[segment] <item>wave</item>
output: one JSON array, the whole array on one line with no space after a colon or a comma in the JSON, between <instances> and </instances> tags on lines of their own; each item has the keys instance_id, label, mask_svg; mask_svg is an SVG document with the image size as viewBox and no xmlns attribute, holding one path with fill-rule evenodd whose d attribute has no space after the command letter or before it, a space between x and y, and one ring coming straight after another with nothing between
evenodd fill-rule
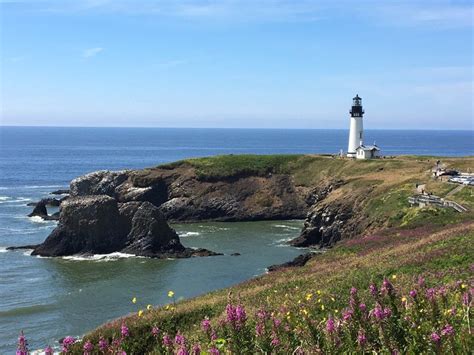
<instances>
[{"instance_id":1,"label":"wave","mask_svg":"<svg viewBox=\"0 0 474 355\"><path fill-rule=\"evenodd\" d=\"M42 224L53 224L57 222L58 221L48 220L44 220L42 217L38 216L34 216L30 217L27 217L30 221L35 223Z\"/></svg>"},{"instance_id":2,"label":"wave","mask_svg":"<svg viewBox=\"0 0 474 355\"><path fill-rule=\"evenodd\" d=\"M40 305L35 305L19 307L4 311L0 311L0 317L5 316L15 316L28 315L38 313L42 313L54 307L54 305L50 304L38 304Z\"/></svg>"},{"instance_id":3,"label":"wave","mask_svg":"<svg viewBox=\"0 0 474 355\"><path fill-rule=\"evenodd\" d=\"M299 230L302 228L300 227L291 226L287 225L279 224L275 224L273 225L272 226L272 227L288 229L293 230Z\"/></svg>"},{"instance_id":4,"label":"wave","mask_svg":"<svg viewBox=\"0 0 474 355\"><path fill-rule=\"evenodd\" d=\"M29 189L34 189L51 188L60 188L65 186L63 185L24 185L19 187Z\"/></svg>"},{"instance_id":5,"label":"wave","mask_svg":"<svg viewBox=\"0 0 474 355\"><path fill-rule=\"evenodd\" d=\"M0 247L0 253L4 253L8 252L7 247Z\"/></svg>"},{"instance_id":6,"label":"wave","mask_svg":"<svg viewBox=\"0 0 474 355\"><path fill-rule=\"evenodd\" d=\"M17 197L15 198L7 196L0 196L0 204L6 204L17 203L21 202L22 203L26 202L31 201L31 198L23 197Z\"/></svg>"},{"instance_id":7,"label":"wave","mask_svg":"<svg viewBox=\"0 0 474 355\"><path fill-rule=\"evenodd\" d=\"M130 254L118 252L112 252L114 253L106 254L81 255L77 255L67 256L62 257L63 260L74 261L110 261L122 259L133 258L145 258L142 256L137 256L133 254Z\"/></svg>"},{"instance_id":8,"label":"wave","mask_svg":"<svg viewBox=\"0 0 474 355\"><path fill-rule=\"evenodd\" d=\"M180 232L182 233L178 233L179 237L188 237L201 235L201 233L199 232Z\"/></svg>"}]
</instances>

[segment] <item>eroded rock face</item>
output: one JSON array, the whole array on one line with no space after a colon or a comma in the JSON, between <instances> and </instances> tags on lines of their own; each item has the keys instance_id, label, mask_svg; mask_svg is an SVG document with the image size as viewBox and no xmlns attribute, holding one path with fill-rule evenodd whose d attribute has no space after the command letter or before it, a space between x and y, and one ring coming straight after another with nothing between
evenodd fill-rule
<instances>
[{"instance_id":1,"label":"eroded rock face","mask_svg":"<svg viewBox=\"0 0 474 355\"><path fill-rule=\"evenodd\" d=\"M70 195L73 196L100 195L107 195L113 197L115 196L115 189L128 178L128 171L109 171L105 170L90 173L72 180L70 184Z\"/></svg>"},{"instance_id":2,"label":"eroded rock face","mask_svg":"<svg viewBox=\"0 0 474 355\"><path fill-rule=\"evenodd\" d=\"M86 196L72 197L62 204L59 224L46 240L34 249L32 255L51 256L65 256L79 254L106 254L119 251L141 256L154 257L186 257L206 255L216 255L216 253L203 249L197 250L186 248L182 245L176 232L169 226L158 208L149 202L139 202L117 203L117 200L107 195Z\"/></svg>"}]
</instances>

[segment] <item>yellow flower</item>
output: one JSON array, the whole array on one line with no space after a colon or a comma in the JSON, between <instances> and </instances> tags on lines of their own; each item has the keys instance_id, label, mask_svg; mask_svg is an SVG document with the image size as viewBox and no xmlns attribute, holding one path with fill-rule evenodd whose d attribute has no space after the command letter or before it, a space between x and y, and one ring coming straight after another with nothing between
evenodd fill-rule
<instances>
[{"instance_id":1,"label":"yellow flower","mask_svg":"<svg viewBox=\"0 0 474 355\"><path fill-rule=\"evenodd\" d=\"M321 293L321 291L319 290L317 290L317 294L320 295Z\"/></svg>"},{"instance_id":2,"label":"yellow flower","mask_svg":"<svg viewBox=\"0 0 474 355\"><path fill-rule=\"evenodd\" d=\"M308 293L306 296L306 300L308 301L312 299L313 295L312 293Z\"/></svg>"},{"instance_id":3,"label":"yellow flower","mask_svg":"<svg viewBox=\"0 0 474 355\"><path fill-rule=\"evenodd\" d=\"M406 297L402 297L401 301L404 302L408 301L407 300L407 298Z\"/></svg>"},{"instance_id":4,"label":"yellow flower","mask_svg":"<svg viewBox=\"0 0 474 355\"><path fill-rule=\"evenodd\" d=\"M333 298L332 296L331 299L334 303L335 299L334 296Z\"/></svg>"},{"instance_id":5,"label":"yellow flower","mask_svg":"<svg viewBox=\"0 0 474 355\"><path fill-rule=\"evenodd\" d=\"M306 316L308 313L306 309L303 309L302 311Z\"/></svg>"},{"instance_id":6,"label":"yellow flower","mask_svg":"<svg viewBox=\"0 0 474 355\"><path fill-rule=\"evenodd\" d=\"M168 310L170 309L170 305L166 305L165 309Z\"/></svg>"},{"instance_id":7,"label":"yellow flower","mask_svg":"<svg viewBox=\"0 0 474 355\"><path fill-rule=\"evenodd\" d=\"M138 312L138 316L141 317L143 314L143 310L139 310Z\"/></svg>"},{"instance_id":8,"label":"yellow flower","mask_svg":"<svg viewBox=\"0 0 474 355\"><path fill-rule=\"evenodd\" d=\"M172 298L174 296L174 292L172 291L168 291L168 297Z\"/></svg>"},{"instance_id":9,"label":"yellow flower","mask_svg":"<svg viewBox=\"0 0 474 355\"><path fill-rule=\"evenodd\" d=\"M464 282L461 286L462 290L463 289L467 288L467 284L464 284Z\"/></svg>"},{"instance_id":10,"label":"yellow flower","mask_svg":"<svg viewBox=\"0 0 474 355\"><path fill-rule=\"evenodd\" d=\"M339 311L336 309L334 312L337 314Z\"/></svg>"},{"instance_id":11,"label":"yellow flower","mask_svg":"<svg viewBox=\"0 0 474 355\"><path fill-rule=\"evenodd\" d=\"M398 276L394 274L393 276L392 274L392 280L395 280L397 277Z\"/></svg>"},{"instance_id":12,"label":"yellow flower","mask_svg":"<svg viewBox=\"0 0 474 355\"><path fill-rule=\"evenodd\" d=\"M324 312L325 307L323 303L321 306L321 310L323 310Z\"/></svg>"},{"instance_id":13,"label":"yellow flower","mask_svg":"<svg viewBox=\"0 0 474 355\"><path fill-rule=\"evenodd\" d=\"M148 304L147 306L147 310L151 310L152 309L152 305Z\"/></svg>"},{"instance_id":14,"label":"yellow flower","mask_svg":"<svg viewBox=\"0 0 474 355\"><path fill-rule=\"evenodd\" d=\"M137 302L137 298L135 297L133 297L131 301L131 302L135 304Z\"/></svg>"},{"instance_id":15,"label":"yellow flower","mask_svg":"<svg viewBox=\"0 0 474 355\"><path fill-rule=\"evenodd\" d=\"M318 299L317 302L320 303L321 303L321 299Z\"/></svg>"}]
</instances>

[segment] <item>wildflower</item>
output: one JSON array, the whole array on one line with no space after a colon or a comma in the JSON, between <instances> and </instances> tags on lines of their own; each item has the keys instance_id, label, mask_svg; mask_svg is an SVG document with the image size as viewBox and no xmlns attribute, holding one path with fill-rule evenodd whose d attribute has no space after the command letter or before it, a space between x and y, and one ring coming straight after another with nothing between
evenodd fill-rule
<instances>
[{"instance_id":1,"label":"wildflower","mask_svg":"<svg viewBox=\"0 0 474 355\"><path fill-rule=\"evenodd\" d=\"M393 292L394 289L393 286L388 279L385 278L383 281L382 286L382 291L389 295Z\"/></svg>"},{"instance_id":2,"label":"wildflower","mask_svg":"<svg viewBox=\"0 0 474 355\"><path fill-rule=\"evenodd\" d=\"M357 342L359 345L359 346L363 347L365 344L367 340L365 333L361 328L358 333Z\"/></svg>"},{"instance_id":3,"label":"wildflower","mask_svg":"<svg viewBox=\"0 0 474 355\"><path fill-rule=\"evenodd\" d=\"M332 333L335 331L335 325L334 321L332 317L329 317L329 318L326 323L326 328L327 332L331 334Z\"/></svg>"},{"instance_id":4,"label":"wildflower","mask_svg":"<svg viewBox=\"0 0 474 355\"><path fill-rule=\"evenodd\" d=\"M204 332L208 333L211 327L210 319L206 318L201 322L201 327Z\"/></svg>"},{"instance_id":5,"label":"wildflower","mask_svg":"<svg viewBox=\"0 0 474 355\"><path fill-rule=\"evenodd\" d=\"M62 351L66 353L67 353L70 347L70 346L74 344L76 340L74 337L68 336L67 337L63 339L62 344Z\"/></svg>"},{"instance_id":6,"label":"wildflower","mask_svg":"<svg viewBox=\"0 0 474 355\"><path fill-rule=\"evenodd\" d=\"M211 332L211 337L210 335L211 341L213 341L217 340L217 335L215 331L213 329Z\"/></svg>"},{"instance_id":7,"label":"wildflower","mask_svg":"<svg viewBox=\"0 0 474 355\"><path fill-rule=\"evenodd\" d=\"M143 310L139 310L138 313L138 317L141 317L143 314Z\"/></svg>"},{"instance_id":8,"label":"wildflower","mask_svg":"<svg viewBox=\"0 0 474 355\"><path fill-rule=\"evenodd\" d=\"M16 355L27 355L28 353L28 344L25 336L24 335L23 331L21 331L19 336L18 339L18 345L16 353Z\"/></svg>"},{"instance_id":9,"label":"wildflower","mask_svg":"<svg viewBox=\"0 0 474 355\"><path fill-rule=\"evenodd\" d=\"M468 288L467 287L467 284L463 283L462 285L461 283L461 288L464 289Z\"/></svg>"},{"instance_id":10,"label":"wildflower","mask_svg":"<svg viewBox=\"0 0 474 355\"><path fill-rule=\"evenodd\" d=\"M174 296L174 292L172 291L168 291L168 297L171 298Z\"/></svg>"},{"instance_id":11,"label":"wildflower","mask_svg":"<svg viewBox=\"0 0 474 355\"><path fill-rule=\"evenodd\" d=\"M183 347L180 347L176 353L176 355L189 355L189 353L186 348L187 347L181 346Z\"/></svg>"},{"instance_id":12,"label":"wildflower","mask_svg":"<svg viewBox=\"0 0 474 355\"><path fill-rule=\"evenodd\" d=\"M128 337L129 335L129 330L125 323L123 322L122 321L121 329L121 333L122 337Z\"/></svg>"},{"instance_id":13,"label":"wildflower","mask_svg":"<svg viewBox=\"0 0 474 355\"><path fill-rule=\"evenodd\" d=\"M397 276L395 273L393 276L392 274L392 280L396 280Z\"/></svg>"},{"instance_id":14,"label":"wildflower","mask_svg":"<svg viewBox=\"0 0 474 355\"><path fill-rule=\"evenodd\" d=\"M193 345L192 350L192 354L195 355L200 355L201 353L201 347L199 343L197 343Z\"/></svg>"},{"instance_id":15,"label":"wildflower","mask_svg":"<svg viewBox=\"0 0 474 355\"><path fill-rule=\"evenodd\" d=\"M267 312L265 310L261 309L260 308L257 312L257 317L261 320L263 320L267 318L268 316ZM291 312L287 312L287 315L291 314L289 313Z\"/></svg>"},{"instance_id":16,"label":"wildflower","mask_svg":"<svg viewBox=\"0 0 474 355\"><path fill-rule=\"evenodd\" d=\"M151 304L148 304L147 306L147 310L151 310L153 308Z\"/></svg>"},{"instance_id":17,"label":"wildflower","mask_svg":"<svg viewBox=\"0 0 474 355\"><path fill-rule=\"evenodd\" d=\"M462 296L463 303L465 306L469 306L471 302L472 298L470 293L468 292L464 292Z\"/></svg>"},{"instance_id":18,"label":"wildflower","mask_svg":"<svg viewBox=\"0 0 474 355\"><path fill-rule=\"evenodd\" d=\"M416 298L417 294L417 291L415 290L411 290L409 293L412 298Z\"/></svg>"},{"instance_id":19,"label":"wildflower","mask_svg":"<svg viewBox=\"0 0 474 355\"><path fill-rule=\"evenodd\" d=\"M272 336L271 345L274 347L278 347L281 343L279 339L275 333Z\"/></svg>"},{"instance_id":20,"label":"wildflower","mask_svg":"<svg viewBox=\"0 0 474 355\"><path fill-rule=\"evenodd\" d=\"M104 352L108 349L108 345L109 345L107 341L108 340L106 340L102 337L101 336L98 343L99 349L100 351Z\"/></svg>"},{"instance_id":21,"label":"wildflower","mask_svg":"<svg viewBox=\"0 0 474 355\"><path fill-rule=\"evenodd\" d=\"M137 301L137 298L135 297L133 297L131 301L134 305Z\"/></svg>"},{"instance_id":22,"label":"wildflower","mask_svg":"<svg viewBox=\"0 0 474 355\"><path fill-rule=\"evenodd\" d=\"M390 318L392 314L392 310L389 308L385 308L383 312L384 318Z\"/></svg>"},{"instance_id":23,"label":"wildflower","mask_svg":"<svg viewBox=\"0 0 474 355\"><path fill-rule=\"evenodd\" d=\"M165 334L163 337L163 345L167 347L171 347L173 344L170 337L169 336Z\"/></svg>"},{"instance_id":24,"label":"wildflower","mask_svg":"<svg viewBox=\"0 0 474 355\"><path fill-rule=\"evenodd\" d=\"M439 344L441 340L441 337L435 332L433 332L430 337L431 341L437 344Z\"/></svg>"},{"instance_id":25,"label":"wildflower","mask_svg":"<svg viewBox=\"0 0 474 355\"><path fill-rule=\"evenodd\" d=\"M383 309L377 304L375 308L369 312L371 316L376 318L376 320L383 320L385 316Z\"/></svg>"},{"instance_id":26,"label":"wildflower","mask_svg":"<svg viewBox=\"0 0 474 355\"><path fill-rule=\"evenodd\" d=\"M306 300L309 301L312 299L313 295L312 293L308 293L306 296Z\"/></svg>"},{"instance_id":27,"label":"wildflower","mask_svg":"<svg viewBox=\"0 0 474 355\"><path fill-rule=\"evenodd\" d=\"M277 318L273 318L273 323L276 329L277 328L281 325L281 320L280 320Z\"/></svg>"},{"instance_id":28,"label":"wildflower","mask_svg":"<svg viewBox=\"0 0 474 355\"><path fill-rule=\"evenodd\" d=\"M240 305L238 305L235 309L236 318L237 322L241 323L241 324L245 323L246 319L246 313L244 307Z\"/></svg>"},{"instance_id":29,"label":"wildflower","mask_svg":"<svg viewBox=\"0 0 474 355\"><path fill-rule=\"evenodd\" d=\"M261 323L257 323L255 330L257 338L258 337L259 337L263 336L264 330L264 325Z\"/></svg>"},{"instance_id":30,"label":"wildflower","mask_svg":"<svg viewBox=\"0 0 474 355\"><path fill-rule=\"evenodd\" d=\"M371 294L373 297L377 297L378 295L378 291L379 293L377 286L373 283L369 285L369 289Z\"/></svg>"},{"instance_id":31,"label":"wildflower","mask_svg":"<svg viewBox=\"0 0 474 355\"><path fill-rule=\"evenodd\" d=\"M421 276L419 276L418 281L418 283L417 281L419 287L423 287L425 285L425 281L423 277Z\"/></svg>"},{"instance_id":32,"label":"wildflower","mask_svg":"<svg viewBox=\"0 0 474 355\"><path fill-rule=\"evenodd\" d=\"M49 346L47 346L44 350L44 354L47 355L53 355L53 353L54 353L52 348Z\"/></svg>"},{"instance_id":33,"label":"wildflower","mask_svg":"<svg viewBox=\"0 0 474 355\"><path fill-rule=\"evenodd\" d=\"M433 301L435 297L436 294L436 290L433 288L429 288L426 292L426 297L431 301Z\"/></svg>"},{"instance_id":34,"label":"wildflower","mask_svg":"<svg viewBox=\"0 0 474 355\"><path fill-rule=\"evenodd\" d=\"M362 302L359 306L360 311L365 313L367 308L365 304L363 303Z\"/></svg>"},{"instance_id":35,"label":"wildflower","mask_svg":"<svg viewBox=\"0 0 474 355\"><path fill-rule=\"evenodd\" d=\"M357 290L358 292L357 288L353 287L352 286L350 293L351 296L353 296L357 295Z\"/></svg>"},{"instance_id":36,"label":"wildflower","mask_svg":"<svg viewBox=\"0 0 474 355\"><path fill-rule=\"evenodd\" d=\"M349 309L349 310L344 311L342 315L344 321L349 322L353 315L353 311Z\"/></svg>"},{"instance_id":37,"label":"wildflower","mask_svg":"<svg viewBox=\"0 0 474 355\"><path fill-rule=\"evenodd\" d=\"M218 349L214 347L211 347L209 350L209 354L212 355L219 355L220 353Z\"/></svg>"},{"instance_id":38,"label":"wildflower","mask_svg":"<svg viewBox=\"0 0 474 355\"><path fill-rule=\"evenodd\" d=\"M86 355L90 354L93 350L93 344L89 341L88 341L84 344L83 348L84 352L84 355Z\"/></svg>"},{"instance_id":39,"label":"wildflower","mask_svg":"<svg viewBox=\"0 0 474 355\"><path fill-rule=\"evenodd\" d=\"M185 346L186 340L184 336L178 332L175 337L175 343L182 346Z\"/></svg>"},{"instance_id":40,"label":"wildflower","mask_svg":"<svg viewBox=\"0 0 474 355\"><path fill-rule=\"evenodd\" d=\"M157 337L160 331L160 330L157 326L153 326L151 332L154 337Z\"/></svg>"},{"instance_id":41,"label":"wildflower","mask_svg":"<svg viewBox=\"0 0 474 355\"><path fill-rule=\"evenodd\" d=\"M447 324L441 331L441 335L444 336L450 336L454 334L454 329L451 325Z\"/></svg>"},{"instance_id":42,"label":"wildflower","mask_svg":"<svg viewBox=\"0 0 474 355\"><path fill-rule=\"evenodd\" d=\"M405 303L407 302L407 298L406 297L402 297L401 300L404 304Z\"/></svg>"}]
</instances>

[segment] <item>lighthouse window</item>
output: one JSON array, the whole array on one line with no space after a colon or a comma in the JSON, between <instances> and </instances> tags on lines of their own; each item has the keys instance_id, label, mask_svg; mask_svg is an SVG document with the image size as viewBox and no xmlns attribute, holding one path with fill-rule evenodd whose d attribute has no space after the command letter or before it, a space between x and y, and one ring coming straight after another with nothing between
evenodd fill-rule
<instances>
[{"instance_id":1,"label":"lighthouse window","mask_svg":"<svg viewBox=\"0 0 474 355\"><path fill-rule=\"evenodd\" d=\"M360 139L362 139L362 132L360 132Z\"/></svg>"}]
</instances>

